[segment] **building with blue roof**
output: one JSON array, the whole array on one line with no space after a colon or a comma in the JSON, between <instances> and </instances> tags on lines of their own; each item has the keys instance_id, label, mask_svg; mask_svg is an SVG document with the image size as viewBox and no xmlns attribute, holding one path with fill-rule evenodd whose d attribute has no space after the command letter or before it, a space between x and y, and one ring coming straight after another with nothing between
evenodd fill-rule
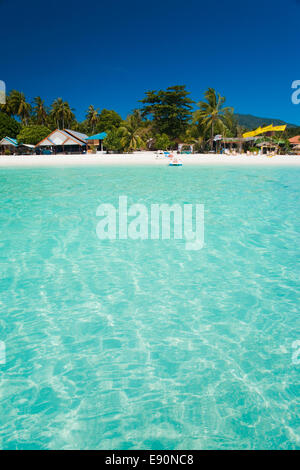
<instances>
[{"instance_id":1,"label":"building with blue roof","mask_svg":"<svg viewBox=\"0 0 300 470\"><path fill-rule=\"evenodd\" d=\"M0 140L0 153L3 154L7 152L10 154L30 154L34 153L35 146L21 143L20 143L15 139L7 136Z\"/></svg>"},{"instance_id":2,"label":"building with blue roof","mask_svg":"<svg viewBox=\"0 0 300 470\"><path fill-rule=\"evenodd\" d=\"M86 138L87 145L88 147L88 151L92 152L92 147L96 148L97 151L103 151L103 140L107 137L107 133L106 132L102 132Z\"/></svg>"},{"instance_id":3,"label":"building with blue roof","mask_svg":"<svg viewBox=\"0 0 300 470\"><path fill-rule=\"evenodd\" d=\"M19 146L18 145L18 143L16 139L11 138L7 136L5 137L0 141L0 145L6 146L7 145L15 147Z\"/></svg>"},{"instance_id":4,"label":"building with blue roof","mask_svg":"<svg viewBox=\"0 0 300 470\"><path fill-rule=\"evenodd\" d=\"M17 140L7 136L0 140L0 148L1 154L2 154L8 151L8 152L13 154L16 153L17 147L18 149L18 144Z\"/></svg>"}]
</instances>

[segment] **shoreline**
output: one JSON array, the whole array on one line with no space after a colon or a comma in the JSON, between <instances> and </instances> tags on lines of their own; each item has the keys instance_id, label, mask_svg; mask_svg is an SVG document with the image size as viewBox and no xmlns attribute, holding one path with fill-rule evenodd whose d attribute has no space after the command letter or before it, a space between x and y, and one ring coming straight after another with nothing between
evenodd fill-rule
<instances>
[{"instance_id":1,"label":"shoreline","mask_svg":"<svg viewBox=\"0 0 300 470\"><path fill-rule=\"evenodd\" d=\"M92 155L88 154L80 155L68 155L64 154L56 155L34 155L0 156L0 168L33 167L60 167L83 166L126 166L131 165L136 166L140 165L149 166L168 166L169 161L168 157L156 158L155 152L137 152L130 154L100 154ZM195 154L191 155L180 155L183 165L191 165L208 166L212 165L223 166L231 165L236 166L300 166L300 155L280 155L269 157L265 155L259 156L241 154L233 156L216 154Z\"/></svg>"}]
</instances>

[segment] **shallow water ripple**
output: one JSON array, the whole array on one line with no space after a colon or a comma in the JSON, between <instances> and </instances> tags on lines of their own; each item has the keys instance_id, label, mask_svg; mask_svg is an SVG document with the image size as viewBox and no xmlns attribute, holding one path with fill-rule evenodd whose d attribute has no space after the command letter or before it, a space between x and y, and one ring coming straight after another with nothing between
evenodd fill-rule
<instances>
[{"instance_id":1,"label":"shallow water ripple","mask_svg":"<svg viewBox=\"0 0 300 470\"><path fill-rule=\"evenodd\" d=\"M0 366L0 447L6 449L293 449L300 448L299 411L299 366L292 363L292 342L299 339L299 168L184 168L177 170L166 168L108 168L0 170L0 340L6 342L7 363ZM186 252L183 241L99 241L96 236L96 207L103 202L117 204L119 195L127 195L130 203L205 203L205 247L199 252Z\"/></svg>"}]
</instances>

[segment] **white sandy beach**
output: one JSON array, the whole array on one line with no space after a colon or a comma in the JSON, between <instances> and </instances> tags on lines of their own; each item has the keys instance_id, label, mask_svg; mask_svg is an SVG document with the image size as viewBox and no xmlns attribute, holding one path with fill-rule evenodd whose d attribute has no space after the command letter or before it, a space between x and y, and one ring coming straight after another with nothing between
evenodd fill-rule
<instances>
[{"instance_id":1,"label":"white sandy beach","mask_svg":"<svg viewBox=\"0 0 300 470\"><path fill-rule=\"evenodd\" d=\"M36 167L81 166L122 165L142 165L167 166L169 162L168 157L163 157L157 158L155 152L137 152L130 154L99 154L93 155L89 154L79 155L36 155L0 156L0 167ZM218 165L222 166L226 165L285 166L300 166L300 155L284 155L269 157L265 155L261 156L246 155L244 154L233 156L214 154L196 154L192 155L181 155L181 159L184 165Z\"/></svg>"}]
</instances>

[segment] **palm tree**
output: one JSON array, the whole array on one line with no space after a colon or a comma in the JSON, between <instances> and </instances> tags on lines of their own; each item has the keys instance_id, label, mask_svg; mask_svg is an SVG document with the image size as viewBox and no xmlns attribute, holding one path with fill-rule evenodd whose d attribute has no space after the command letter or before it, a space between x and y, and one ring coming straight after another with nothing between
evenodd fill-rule
<instances>
[{"instance_id":1,"label":"palm tree","mask_svg":"<svg viewBox=\"0 0 300 470\"><path fill-rule=\"evenodd\" d=\"M97 124L99 117L99 109L95 109L93 105L90 105L87 111L86 117L88 124L92 129L93 134L94 133L96 124Z\"/></svg>"},{"instance_id":2,"label":"palm tree","mask_svg":"<svg viewBox=\"0 0 300 470\"><path fill-rule=\"evenodd\" d=\"M134 109L131 115L127 116L127 121L128 121L134 126L137 128L145 127L147 125L147 121L144 121L142 115L142 113L140 109Z\"/></svg>"},{"instance_id":3,"label":"palm tree","mask_svg":"<svg viewBox=\"0 0 300 470\"><path fill-rule=\"evenodd\" d=\"M26 126L31 113L31 106L30 104L26 102L25 94L16 90L12 90L9 95L7 102L7 110L13 115L15 115L21 118L22 121Z\"/></svg>"},{"instance_id":4,"label":"palm tree","mask_svg":"<svg viewBox=\"0 0 300 470\"><path fill-rule=\"evenodd\" d=\"M35 103L34 109L33 107L35 113L36 119L37 124L41 125L45 125L47 118L47 111L44 102L41 97L38 96L34 98L34 105Z\"/></svg>"},{"instance_id":5,"label":"palm tree","mask_svg":"<svg viewBox=\"0 0 300 470\"><path fill-rule=\"evenodd\" d=\"M186 130L185 134L182 138L183 143L189 144L193 144L196 151L203 151L205 146L205 136L204 134L199 132L199 130L197 126L194 125L192 126Z\"/></svg>"},{"instance_id":6,"label":"palm tree","mask_svg":"<svg viewBox=\"0 0 300 470\"><path fill-rule=\"evenodd\" d=\"M0 107L1 111L10 116L12 116L14 115L12 107L11 98L11 92L6 96L6 100L5 104L1 104Z\"/></svg>"},{"instance_id":7,"label":"palm tree","mask_svg":"<svg viewBox=\"0 0 300 470\"><path fill-rule=\"evenodd\" d=\"M222 118L226 112L233 112L233 109L229 107L223 107L226 99L223 97L212 88L209 88L204 94L206 101L201 101L198 105L200 109L195 112L194 117L194 121L203 121L206 130L210 128L211 134L211 149L213 149L214 129L217 124L223 129L224 123Z\"/></svg>"},{"instance_id":8,"label":"palm tree","mask_svg":"<svg viewBox=\"0 0 300 470\"><path fill-rule=\"evenodd\" d=\"M121 137L121 141L122 145L126 151L133 151L138 149L145 145L145 144L141 136L141 130L138 126L138 121L135 115L129 115L123 125L119 129L119 134Z\"/></svg>"},{"instance_id":9,"label":"palm tree","mask_svg":"<svg viewBox=\"0 0 300 470\"><path fill-rule=\"evenodd\" d=\"M225 136L228 137L239 137L240 129L237 121L232 111L227 109L226 109L223 115L222 119L224 127L223 131Z\"/></svg>"},{"instance_id":10,"label":"palm tree","mask_svg":"<svg viewBox=\"0 0 300 470\"><path fill-rule=\"evenodd\" d=\"M75 117L72 110L69 105L68 102L63 101L62 98L58 98L53 102L52 107L51 114L56 123L58 128L60 128L60 124L61 125L63 129L71 124Z\"/></svg>"},{"instance_id":11,"label":"palm tree","mask_svg":"<svg viewBox=\"0 0 300 470\"><path fill-rule=\"evenodd\" d=\"M30 104L26 102L25 98L20 101L19 112L18 110L18 115L21 119L24 124L27 125L31 112L31 106Z\"/></svg>"}]
</instances>

